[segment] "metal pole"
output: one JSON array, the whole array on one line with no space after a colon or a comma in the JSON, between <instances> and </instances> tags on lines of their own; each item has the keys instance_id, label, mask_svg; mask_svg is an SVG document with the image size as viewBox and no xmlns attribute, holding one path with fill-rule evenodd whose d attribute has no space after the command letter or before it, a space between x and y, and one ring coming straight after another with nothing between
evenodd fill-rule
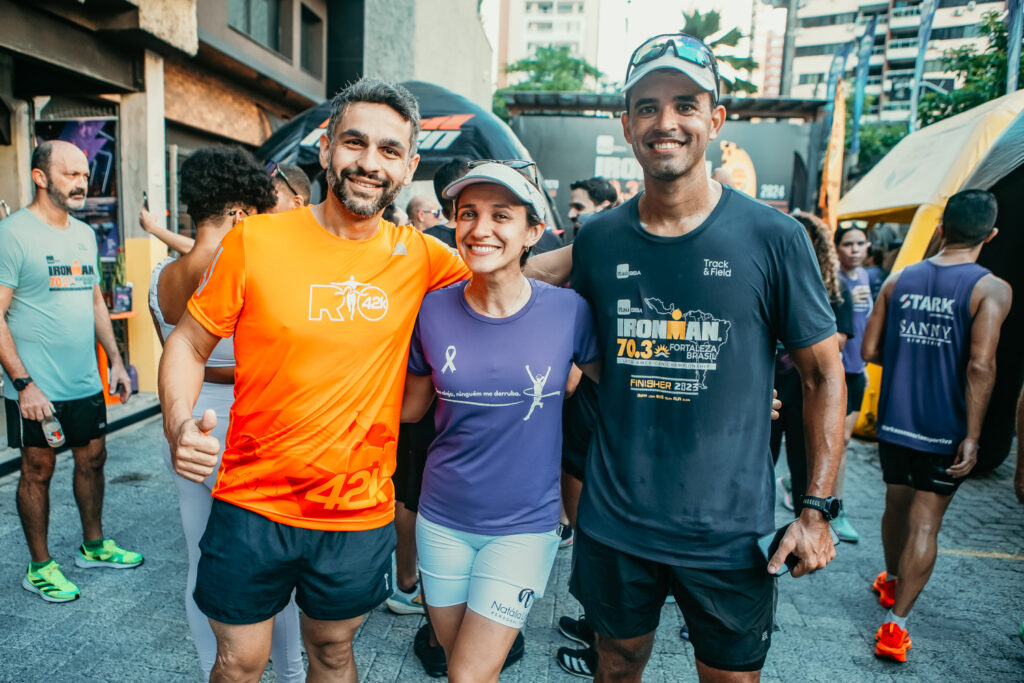
<instances>
[{"instance_id":1,"label":"metal pole","mask_svg":"<svg viewBox=\"0 0 1024 683\"><path fill-rule=\"evenodd\" d=\"M168 186L168 222L167 229L173 232L179 232L179 200L177 170L178 160L178 147L175 143L167 146Z\"/></svg>"},{"instance_id":2,"label":"metal pole","mask_svg":"<svg viewBox=\"0 0 1024 683\"><path fill-rule=\"evenodd\" d=\"M787 0L787 12L781 70L780 96L785 97L791 96L793 73L793 63L795 55L795 43L798 21L797 0Z\"/></svg>"}]
</instances>

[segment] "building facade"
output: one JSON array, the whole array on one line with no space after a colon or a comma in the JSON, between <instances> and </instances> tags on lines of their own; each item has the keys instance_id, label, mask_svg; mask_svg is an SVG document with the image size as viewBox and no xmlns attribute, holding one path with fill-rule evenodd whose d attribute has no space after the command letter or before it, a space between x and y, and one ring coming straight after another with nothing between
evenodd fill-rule
<instances>
[{"instance_id":1,"label":"building facade","mask_svg":"<svg viewBox=\"0 0 1024 683\"><path fill-rule=\"evenodd\" d=\"M852 40L859 39L872 16L878 15L874 48L870 58L866 93L874 99L865 111L867 120L906 121L910 118L910 93L918 47L917 36L921 20L921 0L805 0L799 4L791 96L797 97L825 97L828 74L834 53ZM957 86L954 75L943 70L940 59L946 50L972 44L982 50L986 48L985 39L979 36L981 16L988 11L1004 11L1005 3L1001 1L963 0L937 0L937 7L926 52L924 76L928 88L948 91ZM847 76L851 77L857 65L857 56L854 50L847 63Z\"/></svg>"},{"instance_id":2,"label":"building facade","mask_svg":"<svg viewBox=\"0 0 1024 683\"><path fill-rule=\"evenodd\" d=\"M597 65L600 7L600 0L500 0L500 23L498 43L498 89L514 84L517 75L506 73L505 67L521 59L534 57L538 47L568 48L570 56L581 58L593 65Z\"/></svg>"}]
</instances>

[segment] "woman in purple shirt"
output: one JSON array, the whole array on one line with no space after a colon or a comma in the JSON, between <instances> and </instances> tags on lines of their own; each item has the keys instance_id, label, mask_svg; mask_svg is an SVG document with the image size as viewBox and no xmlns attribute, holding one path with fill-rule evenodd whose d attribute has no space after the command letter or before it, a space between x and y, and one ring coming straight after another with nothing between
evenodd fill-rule
<instances>
[{"instance_id":1,"label":"woman in purple shirt","mask_svg":"<svg viewBox=\"0 0 1024 683\"><path fill-rule=\"evenodd\" d=\"M438 435L429 450L419 505L417 544L424 594L438 639L445 648L451 680L496 681L507 654L535 599L542 596L559 544L561 424L562 401L570 368L574 361L596 376L597 348L592 315L586 302L575 292L527 279L521 272L527 253L543 234L546 203L535 181L515 169L534 170L529 162L483 162L446 188L444 197L456 200L456 243L473 276L470 280L427 294L412 339L402 420L417 420L437 395L436 423Z\"/></svg>"}]
</instances>

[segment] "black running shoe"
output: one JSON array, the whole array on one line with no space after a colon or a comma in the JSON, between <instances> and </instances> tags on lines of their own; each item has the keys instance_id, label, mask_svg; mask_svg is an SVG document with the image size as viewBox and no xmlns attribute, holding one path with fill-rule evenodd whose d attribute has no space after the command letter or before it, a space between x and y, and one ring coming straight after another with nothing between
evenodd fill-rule
<instances>
[{"instance_id":1,"label":"black running shoe","mask_svg":"<svg viewBox=\"0 0 1024 683\"><path fill-rule=\"evenodd\" d=\"M503 671L524 657L525 649L525 640L521 632L517 634L504 663L502 667Z\"/></svg>"},{"instance_id":2,"label":"black running shoe","mask_svg":"<svg viewBox=\"0 0 1024 683\"><path fill-rule=\"evenodd\" d=\"M428 676L436 678L446 676L448 672L445 652L441 645L434 646L430 644L430 637L431 629L429 624L424 624L417 632L414 639L414 652L421 662ZM502 671L520 660L525 655L525 640L522 633L518 633L502 667Z\"/></svg>"},{"instance_id":3,"label":"black running shoe","mask_svg":"<svg viewBox=\"0 0 1024 683\"><path fill-rule=\"evenodd\" d=\"M566 672L574 676L593 680L596 670L596 653L591 647L576 649L563 647L558 649L556 658L560 667Z\"/></svg>"},{"instance_id":4,"label":"black running shoe","mask_svg":"<svg viewBox=\"0 0 1024 683\"><path fill-rule=\"evenodd\" d=\"M428 676L436 678L446 676L448 672L445 652L441 645L432 646L430 643L431 625L424 623L417 632L414 639L414 652L421 662Z\"/></svg>"},{"instance_id":5,"label":"black running shoe","mask_svg":"<svg viewBox=\"0 0 1024 683\"><path fill-rule=\"evenodd\" d=\"M586 616L575 619L567 616L559 617L558 625L558 629L563 636L582 645L589 647L593 647L595 642L595 636L593 630L586 621Z\"/></svg>"}]
</instances>

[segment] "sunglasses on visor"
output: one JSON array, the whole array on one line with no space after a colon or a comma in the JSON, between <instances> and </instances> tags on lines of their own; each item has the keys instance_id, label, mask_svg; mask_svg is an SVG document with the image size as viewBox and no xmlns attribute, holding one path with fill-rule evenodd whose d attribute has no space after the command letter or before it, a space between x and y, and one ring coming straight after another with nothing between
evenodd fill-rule
<instances>
[{"instance_id":1,"label":"sunglasses on visor","mask_svg":"<svg viewBox=\"0 0 1024 683\"><path fill-rule=\"evenodd\" d=\"M672 50L678 58L711 70L714 76L716 90L713 94L717 102L720 89L720 82L716 59L707 45L698 39L685 34L664 34L653 37L641 45L632 53L627 70L625 82L627 82L635 69L660 58Z\"/></svg>"}]
</instances>

